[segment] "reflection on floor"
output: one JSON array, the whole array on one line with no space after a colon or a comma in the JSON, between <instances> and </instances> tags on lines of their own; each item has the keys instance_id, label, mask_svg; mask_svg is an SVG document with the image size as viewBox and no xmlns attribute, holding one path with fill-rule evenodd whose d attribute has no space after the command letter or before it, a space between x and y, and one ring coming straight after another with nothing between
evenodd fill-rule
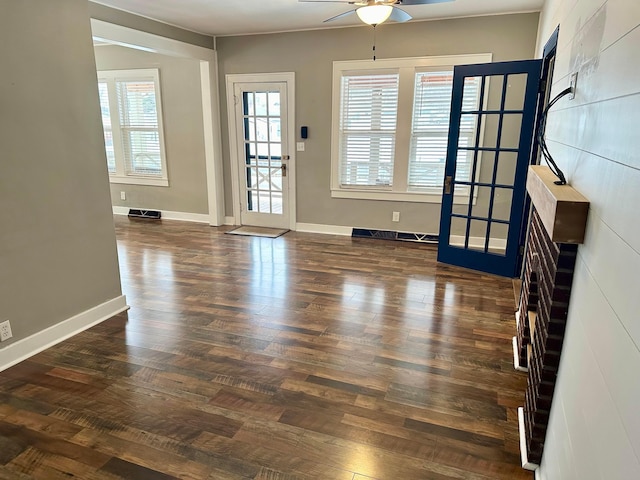
<instances>
[{"instance_id":1,"label":"reflection on floor","mask_svg":"<svg viewBox=\"0 0 640 480\"><path fill-rule=\"evenodd\" d=\"M512 368L513 298L512 281L436 264L434 245L294 233L274 239L225 235L225 229L171 221L150 223L116 218L123 289L132 308L127 316L122 314L68 340L0 374L0 478L167 479L391 479L532 479L519 465L516 407L522 405L526 379Z\"/></svg>"}]
</instances>

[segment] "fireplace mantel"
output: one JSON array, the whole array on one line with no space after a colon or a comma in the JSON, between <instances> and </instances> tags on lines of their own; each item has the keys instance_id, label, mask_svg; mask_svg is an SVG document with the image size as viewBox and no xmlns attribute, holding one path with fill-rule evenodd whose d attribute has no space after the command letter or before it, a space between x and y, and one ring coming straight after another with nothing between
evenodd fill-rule
<instances>
[{"instance_id":1,"label":"fireplace mantel","mask_svg":"<svg viewBox=\"0 0 640 480\"><path fill-rule=\"evenodd\" d=\"M548 166L538 165L531 165L529 169L527 180L527 190L545 228L551 240L556 243L583 244L589 205L589 201L570 185L558 185L554 183L557 179Z\"/></svg>"}]
</instances>

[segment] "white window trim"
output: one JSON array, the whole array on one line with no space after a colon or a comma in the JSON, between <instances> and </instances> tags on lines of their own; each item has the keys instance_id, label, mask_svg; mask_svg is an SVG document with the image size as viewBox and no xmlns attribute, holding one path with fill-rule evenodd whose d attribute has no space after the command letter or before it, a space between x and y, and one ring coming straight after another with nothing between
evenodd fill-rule
<instances>
[{"instance_id":1,"label":"white window trim","mask_svg":"<svg viewBox=\"0 0 640 480\"><path fill-rule=\"evenodd\" d=\"M110 182L117 184L130 184L152 186L169 186L165 149L163 119L161 90L160 88L159 69L129 69L125 70L105 70L97 72L98 80L108 83L110 108L116 160L116 173L109 173ZM138 79L148 80L151 77L154 82L156 101L156 108L158 119L158 127L162 172L162 176L154 176L126 174L124 166L124 155L120 129L119 112L115 87L116 80L121 79L133 80Z\"/></svg>"},{"instance_id":2,"label":"white window trim","mask_svg":"<svg viewBox=\"0 0 640 480\"><path fill-rule=\"evenodd\" d=\"M489 63L492 59L492 53L426 57L414 57L372 60L340 61L333 61L332 104L331 183L331 197L339 198L415 202L420 203L442 203L442 191L440 187L418 192L407 190L409 154L412 123L412 116L415 72L467 64ZM343 74L356 73L379 73L400 72L400 79L397 120L393 185L388 187L341 186L339 177L340 123L341 81ZM468 198L464 194L454 196L454 203L468 203ZM489 94L486 88L485 95Z\"/></svg>"}]
</instances>

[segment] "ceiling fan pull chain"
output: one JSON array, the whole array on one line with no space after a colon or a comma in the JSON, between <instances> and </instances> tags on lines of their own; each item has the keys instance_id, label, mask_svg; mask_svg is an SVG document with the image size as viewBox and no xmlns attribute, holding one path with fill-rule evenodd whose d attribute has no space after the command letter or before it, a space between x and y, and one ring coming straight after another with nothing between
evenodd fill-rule
<instances>
[{"instance_id":1,"label":"ceiling fan pull chain","mask_svg":"<svg viewBox=\"0 0 640 480\"><path fill-rule=\"evenodd\" d=\"M377 60L376 59L376 25L373 25L373 61Z\"/></svg>"}]
</instances>

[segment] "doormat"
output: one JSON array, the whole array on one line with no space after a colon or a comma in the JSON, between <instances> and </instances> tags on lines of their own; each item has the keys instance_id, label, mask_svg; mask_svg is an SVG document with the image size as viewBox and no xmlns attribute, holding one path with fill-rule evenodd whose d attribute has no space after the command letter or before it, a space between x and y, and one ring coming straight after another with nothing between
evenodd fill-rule
<instances>
[{"instance_id":1,"label":"doormat","mask_svg":"<svg viewBox=\"0 0 640 480\"><path fill-rule=\"evenodd\" d=\"M276 238L288 232L288 229L279 229L262 227L248 226L242 226L240 227L226 232L224 232L228 234L248 236L254 236L270 238Z\"/></svg>"}]
</instances>

